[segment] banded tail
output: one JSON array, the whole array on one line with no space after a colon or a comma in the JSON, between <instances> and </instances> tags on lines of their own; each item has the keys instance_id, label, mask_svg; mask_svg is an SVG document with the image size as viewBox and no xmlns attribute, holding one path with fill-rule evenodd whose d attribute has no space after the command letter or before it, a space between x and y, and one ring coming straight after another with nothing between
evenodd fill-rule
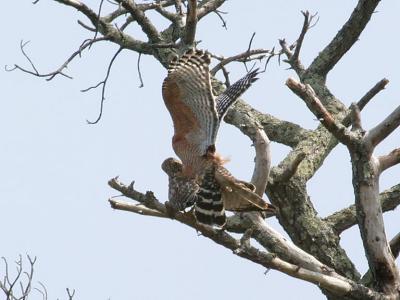
<instances>
[{"instance_id":1,"label":"banded tail","mask_svg":"<svg viewBox=\"0 0 400 300\"><path fill-rule=\"evenodd\" d=\"M197 222L207 225L220 227L224 226L226 222L226 218L223 200L222 197L221 188L215 178L215 166L206 171L198 192L196 202L194 208L194 212Z\"/></svg>"}]
</instances>

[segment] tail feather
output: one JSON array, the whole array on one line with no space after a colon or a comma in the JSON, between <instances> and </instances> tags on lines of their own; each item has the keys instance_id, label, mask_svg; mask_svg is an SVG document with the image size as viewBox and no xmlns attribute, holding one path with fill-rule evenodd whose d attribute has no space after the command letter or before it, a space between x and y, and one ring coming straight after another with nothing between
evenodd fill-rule
<instances>
[{"instance_id":1,"label":"tail feather","mask_svg":"<svg viewBox=\"0 0 400 300\"><path fill-rule=\"evenodd\" d=\"M215 179L214 173L214 168L212 168L206 172L204 176L198 192L196 202L194 208L194 213L197 221L200 223L211 226L223 227L226 222L226 218L224 204L222 197L221 188Z\"/></svg>"}]
</instances>

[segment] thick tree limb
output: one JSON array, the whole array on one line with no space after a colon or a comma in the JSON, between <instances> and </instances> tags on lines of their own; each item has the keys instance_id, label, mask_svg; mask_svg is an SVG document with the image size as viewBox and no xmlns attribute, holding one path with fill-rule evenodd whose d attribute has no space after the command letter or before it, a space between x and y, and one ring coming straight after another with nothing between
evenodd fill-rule
<instances>
[{"instance_id":1,"label":"thick tree limb","mask_svg":"<svg viewBox=\"0 0 400 300\"><path fill-rule=\"evenodd\" d=\"M308 73L317 74L322 77L325 78L328 73L351 47L352 47L357 40L368 23L377 6L380 1L378 0L359 0L357 5L348 20L343 26L332 40L319 54L313 61L307 70Z\"/></svg>"},{"instance_id":2,"label":"thick tree limb","mask_svg":"<svg viewBox=\"0 0 400 300\"><path fill-rule=\"evenodd\" d=\"M374 144L368 140L368 133L364 139L364 135L360 128L354 132L350 132L342 125L337 123L331 116L318 99L310 86L299 83L292 79L288 79L286 84L305 101L310 109L320 120L325 127L343 143L348 146L352 158L353 172L353 183L355 194L356 209L358 218L358 222L369 265L376 284L379 290L389 294L395 294L400 285L400 275L393 258L388 250L388 245L385 233L384 224L380 205L377 201L379 190L379 162L371 156ZM382 124L397 124L400 114L400 109L397 117L397 111L391 114ZM386 131L383 129L379 129L373 132L380 132L379 136L386 136L396 127L393 125L386 125L390 128ZM376 127L380 128L380 124Z\"/></svg>"},{"instance_id":3,"label":"thick tree limb","mask_svg":"<svg viewBox=\"0 0 400 300\"><path fill-rule=\"evenodd\" d=\"M353 185L355 193L355 198L357 217L362 239L368 262L377 290L389 294L398 294L400 286L400 275L393 257L390 251L385 232L385 228L380 203L378 202L379 184L379 164L375 158L369 154L368 147L362 144L360 147L349 148L352 160L353 170Z\"/></svg>"},{"instance_id":4,"label":"thick tree limb","mask_svg":"<svg viewBox=\"0 0 400 300\"><path fill-rule=\"evenodd\" d=\"M400 233L398 233L395 237L394 236L390 242L390 245L391 251L394 257L397 258L399 256L400 250Z\"/></svg>"},{"instance_id":5,"label":"thick tree limb","mask_svg":"<svg viewBox=\"0 0 400 300\"><path fill-rule=\"evenodd\" d=\"M223 5L226 0L204 0L203 2L202 0L197 11L197 16L198 20L202 19L203 17L216 10L222 5Z\"/></svg>"},{"instance_id":6,"label":"thick tree limb","mask_svg":"<svg viewBox=\"0 0 400 300\"><path fill-rule=\"evenodd\" d=\"M309 109L334 136L344 144L348 145L354 142L355 138L351 133L351 132L347 130L345 126L335 120L332 116L323 105L316 95L314 91L310 85L305 85L291 78L286 81L286 85L297 95L304 101Z\"/></svg>"},{"instance_id":7,"label":"thick tree limb","mask_svg":"<svg viewBox=\"0 0 400 300\"><path fill-rule=\"evenodd\" d=\"M272 170L271 182L272 184L280 182L288 182L296 172L299 165L303 160L306 156L304 152L300 152L296 155L290 156L290 159L284 160L276 167L275 166Z\"/></svg>"},{"instance_id":8,"label":"thick tree limb","mask_svg":"<svg viewBox=\"0 0 400 300\"><path fill-rule=\"evenodd\" d=\"M386 86L389 82L389 80L385 78L384 78L381 80L372 88L358 101L357 105L360 110L361 110L368 104L371 99L386 87Z\"/></svg>"},{"instance_id":9,"label":"thick tree limb","mask_svg":"<svg viewBox=\"0 0 400 300\"><path fill-rule=\"evenodd\" d=\"M378 157L379 162L380 172L382 172L387 169L395 165L400 163L400 148L397 148L386 155Z\"/></svg>"},{"instance_id":10,"label":"thick tree limb","mask_svg":"<svg viewBox=\"0 0 400 300\"><path fill-rule=\"evenodd\" d=\"M339 234L357 224L356 210L355 205L351 205L351 206L336 212L329 216L323 220L330 223L338 234ZM400 184L394 186L390 189L386 190L379 195L379 201L381 205L383 212L392 211L400 205Z\"/></svg>"},{"instance_id":11,"label":"thick tree limb","mask_svg":"<svg viewBox=\"0 0 400 300\"><path fill-rule=\"evenodd\" d=\"M256 188L256 192L261 198L265 192L269 176L271 163L270 141L265 133L263 129L257 129L253 142L255 149L256 154L255 161L255 165L252 177L251 182Z\"/></svg>"},{"instance_id":12,"label":"thick tree limb","mask_svg":"<svg viewBox=\"0 0 400 300\"><path fill-rule=\"evenodd\" d=\"M390 245L390 249L392 253L394 258L397 258L399 254L400 250L400 233L399 233L394 237L393 237L389 244ZM373 278L372 273L369 269L363 276L360 282L361 283L364 285L369 287L370 286L373 284Z\"/></svg>"},{"instance_id":13,"label":"thick tree limb","mask_svg":"<svg viewBox=\"0 0 400 300\"><path fill-rule=\"evenodd\" d=\"M169 11L165 9L163 8L165 7L161 6L161 5L154 10L158 12L158 13L173 23L177 22L177 20L181 17L176 13L174 13Z\"/></svg>"},{"instance_id":14,"label":"thick tree limb","mask_svg":"<svg viewBox=\"0 0 400 300\"><path fill-rule=\"evenodd\" d=\"M110 204L113 209L122 210L131 212L136 213L141 215L158 217L162 218L166 218L168 217L164 214L156 210L148 208L145 206L141 204L133 204L129 202L118 200L114 198L110 198L109 201Z\"/></svg>"},{"instance_id":15,"label":"thick tree limb","mask_svg":"<svg viewBox=\"0 0 400 300\"><path fill-rule=\"evenodd\" d=\"M307 139L311 131L305 129L296 124L286 121L281 120L271 115L261 113L242 100L240 100L234 105L234 109L229 109L224 121L236 127L244 133L246 134L247 128L251 127L250 125L255 121L261 125L271 140L294 148L300 141Z\"/></svg>"},{"instance_id":16,"label":"thick tree limb","mask_svg":"<svg viewBox=\"0 0 400 300\"><path fill-rule=\"evenodd\" d=\"M149 40L153 43L157 43L161 41L161 37L160 34L156 28L152 23L146 16L145 14L137 5L133 0L115 0L119 3L130 13L134 20L139 24L143 31L147 36Z\"/></svg>"},{"instance_id":17,"label":"thick tree limb","mask_svg":"<svg viewBox=\"0 0 400 300\"><path fill-rule=\"evenodd\" d=\"M399 126L400 126L400 106L399 106L388 116L380 123L373 128L367 132L365 139L367 144L371 144L373 148L377 145L382 141L389 135Z\"/></svg>"},{"instance_id":18,"label":"thick tree limb","mask_svg":"<svg viewBox=\"0 0 400 300\"><path fill-rule=\"evenodd\" d=\"M188 3L188 8L186 22L185 31L184 35L183 40L186 45L193 45L195 41L195 37L197 24L197 0L189 0Z\"/></svg>"}]
</instances>

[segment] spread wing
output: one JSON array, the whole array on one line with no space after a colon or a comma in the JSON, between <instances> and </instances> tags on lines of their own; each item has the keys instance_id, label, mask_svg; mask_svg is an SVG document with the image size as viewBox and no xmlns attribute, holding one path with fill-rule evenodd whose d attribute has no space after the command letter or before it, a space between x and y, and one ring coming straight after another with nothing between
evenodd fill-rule
<instances>
[{"instance_id":1,"label":"spread wing","mask_svg":"<svg viewBox=\"0 0 400 300\"><path fill-rule=\"evenodd\" d=\"M259 79L256 76L259 74L257 69L249 72L243 77L230 86L221 94L217 97L216 102L216 106L218 114L219 120L222 120L227 111L238 99L251 85L254 82Z\"/></svg>"},{"instance_id":2,"label":"spread wing","mask_svg":"<svg viewBox=\"0 0 400 300\"><path fill-rule=\"evenodd\" d=\"M212 93L209 70L210 59L209 54L203 51L191 49L186 52L181 58L172 61L168 70L168 75L164 81L162 91L165 103L172 117L175 131L173 141L174 150L183 163L187 162L190 156L197 155L201 156L207 153L207 149L215 143L219 120L214 97Z\"/></svg>"},{"instance_id":3,"label":"spread wing","mask_svg":"<svg viewBox=\"0 0 400 300\"><path fill-rule=\"evenodd\" d=\"M222 195L224 200L225 210L232 211L242 212L247 211L267 211L272 213L275 212L274 206L268 203L255 193L255 186L250 183L238 180L231 175L228 170L221 166L219 166L215 173L215 177L217 181L220 185L223 191Z\"/></svg>"}]
</instances>

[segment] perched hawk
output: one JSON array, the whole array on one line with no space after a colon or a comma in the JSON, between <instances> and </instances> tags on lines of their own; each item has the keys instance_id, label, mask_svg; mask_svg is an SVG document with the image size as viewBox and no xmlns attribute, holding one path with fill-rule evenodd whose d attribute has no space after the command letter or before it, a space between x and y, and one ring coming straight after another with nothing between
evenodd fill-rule
<instances>
[{"instance_id":1,"label":"perched hawk","mask_svg":"<svg viewBox=\"0 0 400 300\"><path fill-rule=\"evenodd\" d=\"M173 209L182 210L194 204L195 217L200 223L222 227L226 221L225 210L238 211L271 211L275 208L254 193L254 186L248 183L236 179L222 166L224 162L215 150L215 142L220 123L229 108L248 87L256 80L257 70L252 71L226 89L222 94L215 98L212 92L209 69L210 57L208 53L203 51L190 49L182 57L173 59L168 69L168 75L163 82L162 91L165 104L171 115L174 126L174 135L172 141L173 148L182 163L171 158L164 161L162 168L169 176L169 203Z\"/></svg>"}]
</instances>

